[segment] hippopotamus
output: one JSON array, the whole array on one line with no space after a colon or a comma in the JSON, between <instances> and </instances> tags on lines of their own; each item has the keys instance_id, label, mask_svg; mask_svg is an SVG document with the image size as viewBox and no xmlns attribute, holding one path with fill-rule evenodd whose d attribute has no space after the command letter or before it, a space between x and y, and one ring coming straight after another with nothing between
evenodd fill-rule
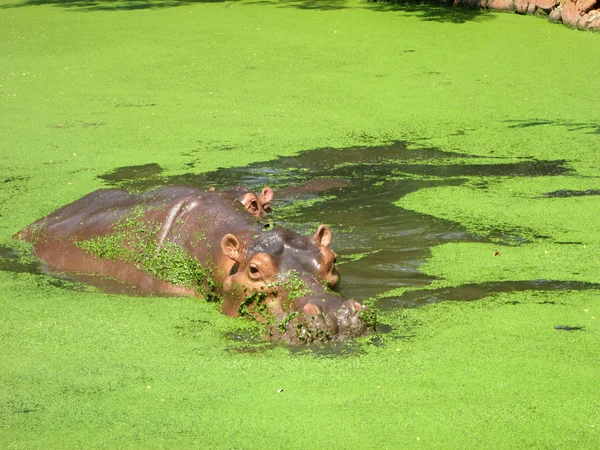
<instances>
[{"instance_id":1,"label":"hippopotamus","mask_svg":"<svg viewBox=\"0 0 600 450\"><path fill-rule=\"evenodd\" d=\"M265 217L267 213L271 212L270 202L273 198L273 192L271 188L266 185L261 192L257 194L242 186L233 186L224 191L230 194L234 195L237 199L247 210L249 212L256 217ZM215 187L211 187L209 191L215 191Z\"/></svg>"},{"instance_id":2,"label":"hippopotamus","mask_svg":"<svg viewBox=\"0 0 600 450\"><path fill-rule=\"evenodd\" d=\"M195 295L221 302L221 310L227 315L248 317L264 324L267 336L293 344L344 340L370 333L376 325L373 312L356 301L344 299L337 291L340 281L335 252L330 248L332 233L327 225L321 224L311 237L276 225L261 223L236 200L226 193L187 187L165 187L154 191L135 193L114 189L95 191L31 224L14 237L31 242L35 254L46 263L49 271L78 275L101 275L135 287L142 294ZM99 278L87 276L87 281Z\"/></svg>"}]
</instances>

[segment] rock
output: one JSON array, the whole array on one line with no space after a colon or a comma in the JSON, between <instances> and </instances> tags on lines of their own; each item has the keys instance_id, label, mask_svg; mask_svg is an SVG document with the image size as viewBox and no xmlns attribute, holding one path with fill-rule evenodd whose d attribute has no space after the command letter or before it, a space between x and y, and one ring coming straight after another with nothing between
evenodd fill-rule
<instances>
[{"instance_id":1,"label":"rock","mask_svg":"<svg viewBox=\"0 0 600 450\"><path fill-rule=\"evenodd\" d=\"M592 22L588 25L588 28L600 31L600 17L598 17Z\"/></svg>"},{"instance_id":2,"label":"rock","mask_svg":"<svg viewBox=\"0 0 600 450\"><path fill-rule=\"evenodd\" d=\"M536 3L537 8L542 9L547 12L549 12L556 6L557 2L556 0L535 0L535 5Z\"/></svg>"},{"instance_id":3,"label":"rock","mask_svg":"<svg viewBox=\"0 0 600 450\"><path fill-rule=\"evenodd\" d=\"M562 9L561 14L562 22L565 24L573 27L577 27L577 24L580 18L579 13L577 10L575 3L571 1L567 1L564 5Z\"/></svg>"},{"instance_id":4,"label":"rock","mask_svg":"<svg viewBox=\"0 0 600 450\"><path fill-rule=\"evenodd\" d=\"M537 4L536 0L514 0L514 10L519 14L533 14L537 8Z\"/></svg>"},{"instance_id":5,"label":"rock","mask_svg":"<svg viewBox=\"0 0 600 450\"><path fill-rule=\"evenodd\" d=\"M553 22L561 22L572 27L576 28L600 30L600 0L453 0L453 6L465 6L477 8L485 8L502 11L514 11L519 14L534 14L546 17Z\"/></svg>"},{"instance_id":6,"label":"rock","mask_svg":"<svg viewBox=\"0 0 600 450\"><path fill-rule=\"evenodd\" d=\"M561 13L562 9L560 6L550 12L549 15L549 20L557 23L562 21Z\"/></svg>"},{"instance_id":7,"label":"rock","mask_svg":"<svg viewBox=\"0 0 600 450\"><path fill-rule=\"evenodd\" d=\"M592 9L595 5L596 4L596 0L578 0L576 4L576 7L580 15L584 15L581 13L586 13Z\"/></svg>"},{"instance_id":8,"label":"rock","mask_svg":"<svg viewBox=\"0 0 600 450\"><path fill-rule=\"evenodd\" d=\"M514 7L514 5L513 0L488 0L487 3L487 7L491 9L503 11L513 11Z\"/></svg>"},{"instance_id":9,"label":"rock","mask_svg":"<svg viewBox=\"0 0 600 450\"><path fill-rule=\"evenodd\" d=\"M594 10L583 16L580 21L579 24L580 27L583 28L598 30L600 29L600 10Z\"/></svg>"},{"instance_id":10,"label":"rock","mask_svg":"<svg viewBox=\"0 0 600 450\"><path fill-rule=\"evenodd\" d=\"M514 5L515 12L519 14L526 14L529 4L529 0L515 0Z\"/></svg>"}]
</instances>

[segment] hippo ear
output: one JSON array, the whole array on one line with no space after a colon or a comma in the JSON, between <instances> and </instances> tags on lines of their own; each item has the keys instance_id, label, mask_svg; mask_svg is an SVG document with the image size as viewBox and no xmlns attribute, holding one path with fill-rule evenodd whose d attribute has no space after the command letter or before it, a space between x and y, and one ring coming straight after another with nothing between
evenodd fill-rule
<instances>
[{"instance_id":1,"label":"hippo ear","mask_svg":"<svg viewBox=\"0 0 600 450\"><path fill-rule=\"evenodd\" d=\"M236 262L240 262L242 253L243 253L243 248L241 243L235 235L231 234L226 234L222 239L221 244L221 248L224 254Z\"/></svg>"},{"instance_id":2,"label":"hippo ear","mask_svg":"<svg viewBox=\"0 0 600 450\"><path fill-rule=\"evenodd\" d=\"M213 186L209 188L209 191L215 191L215 187Z\"/></svg>"},{"instance_id":3,"label":"hippo ear","mask_svg":"<svg viewBox=\"0 0 600 450\"><path fill-rule=\"evenodd\" d=\"M273 191L270 187L266 186L265 186L261 193L259 194L259 198L263 204L265 204L269 202L273 199L274 193L273 195Z\"/></svg>"},{"instance_id":4,"label":"hippo ear","mask_svg":"<svg viewBox=\"0 0 600 450\"><path fill-rule=\"evenodd\" d=\"M331 244L332 236L331 230L327 225L321 224L318 229L316 233L313 235L313 239L317 244L322 246L327 247Z\"/></svg>"},{"instance_id":5,"label":"hippo ear","mask_svg":"<svg viewBox=\"0 0 600 450\"><path fill-rule=\"evenodd\" d=\"M255 216L259 216L260 212L258 201L256 195L252 193L247 193L238 197L238 202L239 200L249 212Z\"/></svg>"}]
</instances>

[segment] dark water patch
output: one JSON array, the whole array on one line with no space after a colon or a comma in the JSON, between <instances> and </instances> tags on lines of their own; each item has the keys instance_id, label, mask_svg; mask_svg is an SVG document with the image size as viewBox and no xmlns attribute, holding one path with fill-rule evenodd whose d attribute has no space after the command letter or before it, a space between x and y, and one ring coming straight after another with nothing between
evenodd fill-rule
<instances>
[{"instance_id":1,"label":"dark water patch","mask_svg":"<svg viewBox=\"0 0 600 450\"><path fill-rule=\"evenodd\" d=\"M6 177L0 178L0 182L3 183L10 183L27 181L30 177L20 176L10 176Z\"/></svg>"},{"instance_id":2,"label":"dark water patch","mask_svg":"<svg viewBox=\"0 0 600 450\"><path fill-rule=\"evenodd\" d=\"M497 293L535 291L565 291L600 290L600 284L573 281L534 280L536 281L500 282L462 285L457 287L443 288L432 290L422 290L406 292L398 297L382 298L377 301L377 308L383 311L393 310L399 308L413 308L443 301L475 301ZM517 302L505 302L509 304L521 304ZM540 303L553 303L541 301Z\"/></svg>"},{"instance_id":3,"label":"dark water patch","mask_svg":"<svg viewBox=\"0 0 600 450\"><path fill-rule=\"evenodd\" d=\"M42 263L30 255L24 255L22 251L6 246L0 246L0 270L9 272L20 273L35 273L39 274L42 273Z\"/></svg>"},{"instance_id":4,"label":"dark water patch","mask_svg":"<svg viewBox=\"0 0 600 450\"><path fill-rule=\"evenodd\" d=\"M58 275L53 273L52 275L48 274L43 274L43 284L52 286L59 289L69 290L70 291L85 292L89 290L88 285L82 284L78 279L72 278L62 277Z\"/></svg>"},{"instance_id":5,"label":"dark water patch","mask_svg":"<svg viewBox=\"0 0 600 450\"><path fill-rule=\"evenodd\" d=\"M127 103L120 103L113 106L118 107L134 108L153 107L158 105L154 103L145 104Z\"/></svg>"},{"instance_id":6,"label":"dark water patch","mask_svg":"<svg viewBox=\"0 0 600 450\"><path fill-rule=\"evenodd\" d=\"M236 329L232 331L228 331L224 335L226 339L235 343L226 348L226 352L249 354L256 354L271 351L282 344L265 340L262 333L262 330L258 327L252 328Z\"/></svg>"},{"instance_id":7,"label":"dark water patch","mask_svg":"<svg viewBox=\"0 0 600 450\"><path fill-rule=\"evenodd\" d=\"M348 341L308 346L290 346L289 348L291 355L302 356L311 356L319 358L327 358L350 357L359 356L365 353L364 345L353 339L352 341Z\"/></svg>"},{"instance_id":8,"label":"dark water patch","mask_svg":"<svg viewBox=\"0 0 600 450\"><path fill-rule=\"evenodd\" d=\"M484 177L528 177L565 175L573 171L565 165L565 160L541 161L530 159L515 163L479 164L452 164L447 162L455 158L476 160L480 157L465 154L445 152L437 149L408 150L402 141L385 146L338 149L326 148L303 152L295 156L280 157L271 161L256 163L243 167L220 169L214 172L198 174L191 173L166 177L160 176L162 169L158 164L124 167L100 176L107 186L141 190L166 185L183 185L200 187L241 185L256 188L266 184L277 187L302 186L320 179L333 179L350 184L355 184L365 178L371 179L369 185L379 182L401 181L406 183L405 174L439 178ZM428 162L420 165L419 161Z\"/></svg>"},{"instance_id":9,"label":"dark water patch","mask_svg":"<svg viewBox=\"0 0 600 450\"><path fill-rule=\"evenodd\" d=\"M548 239L552 236L539 234L533 230L526 227L512 226L496 227L488 226L480 228L485 230L484 234L491 240L502 243L503 245L512 246L516 246L529 243L533 241Z\"/></svg>"},{"instance_id":10,"label":"dark water patch","mask_svg":"<svg viewBox=\"0 0 600 450\"><path fill-rule=\"evenodd\" d=\"M11 400L6 402L0 403L0 411L4 414L28 414L41 411L44 409L41 405L33 402L24 402L20 400Z\"/></svg>"},{"instance_id":11,"label":"dark water patch","mask_svg":"<svg viewBox=\"0 0 600 450\"><path fill-rule=\"evenodd\" d=\"M420 165L412 164L403 166L398 169L398 172L432 176L435 177L471 177L475 176L492 177L522 177L553 176L564 175L572 173L572 169L565 167L566 160L545 161L529 160L524 162L503 164L484 164L432 165Z\"/></svg>"},{"instance_id":12,"label":"dark water patch","mask_svg":"<svg viewBox=\"0 0 600 450\"><path fill-rule=\"evenodd\" d=\"M560 126L565 128L569 131L586 131L586 134L600 134L600 124L593 122L578 122L562 120L553 120L540 119L536 120L508 120L504 122L511 123L508 128L527 128L539 126Z\"/></svg>"},{"instance_id":13,"label":"dark water patch","mask_svg":"<svg viewBox=\"0 0 600 450\"><path fill-rule=\"evenodd\" d=\"M457 8L453 7L445 0L431 0L427 1L419 0L367 0L367 3L372 3L371 10L378 12L399 11L405 14L413 15L421 20L445 23L461 24L472 21L477 22L492 20L495 18L493 14L483 9L465 8Z\"/></svg>"},{"instance_id":14,"label":"dark water patch","mask_svg":"<svg viewBox=\"0 0 600 450\"><path fill-rule=\"evenodd\" d=\"M82 292L88 290L90 285L98 287L106 292L134 296L143 295L134 287L109 278L97 275L75 274L58 272L54 271L50 268L42 261L33 256L30 252L19 249L6 246L0 246L0 271L16 273L27 273L38 277L38 285L52 286L56 288Z\"/></svg>"},{"instance_id":15,"label":"dark water patch","mask_svg":"<svg viewBox=\"0 0 600 450\"><path fill-rule=\"evenodd\" d=\"M245 4L265 7L288 8L309 11L336 11L350 9L363 9L367 8L371 11L380 13L391 12L401 12L406 15L413 15L421 20L445 23L461 24L471 21L485 21L495 19L494 15L483 9L461 8L451 8L445 0L430 0L426 2L419 0L370 0L368 5L353 4L349 2L341 2L337 0L259 0L243 2ZM22 0L0 6L2 9L49 5L79 12L92 11L117 11L121 12L151 9L158 9L171 8L204 3L223 3L227 5L235 4L235 0ZM152 105L139 105L143 106L154 106Z\"/></svg>"},{"instance_id":16,"label":"dark water patch","mask_svg":"<svg viewBox=\"0 0 600 450\"><path fill-rule=\"evenodd\" d=\"M553 327L555 328L553 329L560 331L585 331L585 327L581 326L580 326L559 325Z\"/></svg>"},{"instance_id":17,"label":"dark water patch","mask_svg":"<svg viewBox=\"0 0 600 450\"><path fill-rule=\"evenodd\" d=\"M98 177L99 178L111 184L123 183L130 181L137 181L155 177L164 171L157 163L151 163L150 164L131 166L119 168Z\"/></svg>"},{"instance_id":18,"label":"dark water patch","mask_svg":"<svg viewBox=\"0 0 600 450\"><path fill-rule=\"evenodd\" d=\"M600 190L596 189L589 189L584 191L578 190L559 190L547 193L542 196L549 198L564 198L584 196L589 196L600 195Z\"/></svg>"},{"instance_id":19,"label":"dark water patch","mask_svg":"<svg viewBox=\"0 0 600 450\"><path fill-rule=\"evenodd\" d=\"M183 6L199 3L225 3L236 0L24 0L19 2L2 5L0 5L0 9L34 6L49 5L76 11L130 11L148 9L159 9ZM154 106L154 104L145 105L127 104L125 106L136 106L140 107L147 106Z\"/></svg>"},{"instance_id":20,"label":"dark water patch","mask_svg":"<svg viewBox=\"0 0 600 450\"><path fill-rule=\"evenodd\" d=\"M176 335L182 337L195 339L202 335L204 330L212 325L210 321L200 319L192 318L183 318L179 325L174 326L175 331Z\"/></svg>"},{"instance_id":21,"label":"dark water patch","mask_svg":"<svg viewBox=\"0 0 600 450\"><path fill-rule=\"evenodd\" d=\"M334 232L334 248L342 263L342 294L358 301L399 287L431 284L432 279L419 272L419 267L429 256L431 247L449 242L490 242L523 243L520 234L532 236L531 230L491 230L492 238L473 235L459 224L397 207L393 203L402 197L420 189L441 186L461 185L470 177L518 176L523 177L561 175L570 172L563 161L538 161L529 159L518 163L504 163L498 157L498 164L477 164L478 157L442 151L434 148L408 149L404 142L396 142L389 145L340 149L324 148L241 167L225 168L208 173L162 176L162 169L156 164L120 168L101 176L107 186L138 190L150 189L166 185L184 185L221 190L240 185L258 192L267 184L275 189L275 200L271 202L274 211L269 220L306 234L315 232L319 224L327 223ZM470 164L452 163L457 158Z\"/></svg>"}]
</instances>

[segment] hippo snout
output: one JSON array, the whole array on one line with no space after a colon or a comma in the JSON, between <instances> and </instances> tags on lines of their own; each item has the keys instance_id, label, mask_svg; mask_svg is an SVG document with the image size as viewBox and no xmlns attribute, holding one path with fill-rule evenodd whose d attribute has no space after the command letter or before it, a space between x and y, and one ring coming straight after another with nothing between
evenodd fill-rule
<instances>
[{"instance_id":1,"label":"hippo snout","mask_svg":"<svg viewBox=\"0 0 600 450\"><path fill-rule=\"evenodd\" d=\"M370 334L374 329L373 315L368 308L353 300L346 300L338 297L328 298L327 294L322 296L306 297L302 298L298 310L282 332L280 339L293 344L340 341Z\"/></svg>"}]
</instances>

